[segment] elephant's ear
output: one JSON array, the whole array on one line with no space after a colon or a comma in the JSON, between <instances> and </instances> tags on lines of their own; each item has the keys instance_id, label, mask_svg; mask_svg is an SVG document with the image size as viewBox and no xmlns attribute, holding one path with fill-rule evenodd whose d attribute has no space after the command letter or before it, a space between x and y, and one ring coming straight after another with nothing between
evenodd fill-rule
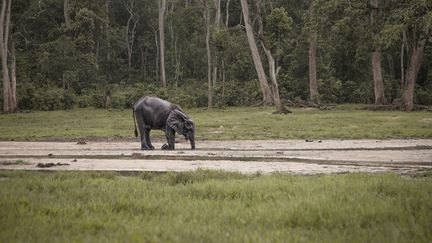
<instances>
[{"instance_id":1,"label":"elephant's ear","mask_svg":"<svg viewBox=\"0 0 432 243\"><path fill-rule=\"evenodd\" d=\"M185 121L188 118L185 114L178 110L175 110L171 111L167 119L167 125L173 129L179 134L183 134L183 129Z\"/></svg>"},{"instance_id":2,"label":"elephant's ear","mask_svg":"<svg viewBox=\"0 0 432 243\"><path fill-rule=\"evenodd\" d=\"M194 130L194 122L192 120L188 118L187 120L186 118L184 125L185 123L185 128L188 130Z\"/></svg>"}]
</instances>

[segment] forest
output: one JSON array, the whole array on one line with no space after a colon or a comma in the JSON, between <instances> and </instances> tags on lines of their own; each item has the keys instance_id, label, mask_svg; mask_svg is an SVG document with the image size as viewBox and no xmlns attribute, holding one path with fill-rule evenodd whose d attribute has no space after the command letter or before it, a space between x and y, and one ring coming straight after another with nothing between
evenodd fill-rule
<instances>
[{"instance_id":1,"label":"forest","mask_svg":"<svg viewBox=\"0 0 432 243\"><path fill-rule=\"evenodd\" d=\"M428 0L283 0L93 0L2 0L0 19L0 51L2 75L2 93L0 101L4 114L22 110L56 110L77 107L118 108L130 108L137 99L144 95L154 95L167 99L184 107L209 107L246 106L260 104L275 105L279 113L287 112L285 107L300 103L311 104L359 103L391 106L410 111L418 105L432 105L432 75L429 71L432 64L432 1Z\"/></svg>"}]
</instances>

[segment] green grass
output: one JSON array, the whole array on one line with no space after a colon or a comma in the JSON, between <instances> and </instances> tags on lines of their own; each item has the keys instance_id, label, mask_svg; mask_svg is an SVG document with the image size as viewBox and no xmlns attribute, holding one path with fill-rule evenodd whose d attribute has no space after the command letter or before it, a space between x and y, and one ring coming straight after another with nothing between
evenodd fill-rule
<instances>
[{"instance_id":1,"label":"green grass","mask_svg":"<svg viewBox=\"0 0 432 243\"><path fill-rule=\"evenodd\" d=\"M201 109L186 110L195 122L197 129L196 138L203 140L248 139L348 139L361 139L366 138L377 139L400 138L432 138L432 113L428 112L371 111L357 109L357 106L345 105L334 110L322 111L315 109L308 109L292 108L293 113L286 115L272 115L273 107L247 107L209 110ZM108 110L87 108L63 111L18 113L19 114L0 115L0 140L7 140L14 139L19 140L37 140L83 138L129 138L133 136L133 123L131 110ZM156 131L152 133L157 136L163 136L162 132Z\"/></svg>"},{"instance_id":2,"label":"green grass","mask_svg":"<svg viewBox=\"0 0 432 243\"><path fill-rule=\"evenodd\" d=\"M430 242L432 238L432 178L415 179L389 174L380 175L358 174L310 176L294 176L279 174L269 176L257 175L248 176L239 174L214 171L203 171L180 173L145 173L129 176L114 173L14 172L0 171L0 242L232 242L289 242L296 241L321 242Z\"/></svg>"}]
</instances>

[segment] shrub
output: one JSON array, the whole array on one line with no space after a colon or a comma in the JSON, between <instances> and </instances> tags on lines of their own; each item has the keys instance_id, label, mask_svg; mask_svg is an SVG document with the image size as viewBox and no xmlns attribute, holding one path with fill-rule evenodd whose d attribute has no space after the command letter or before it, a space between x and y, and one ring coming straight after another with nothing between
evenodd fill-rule
<instances>
[{"instance_id":1,"label":"shrub","mask_svg":"<svg viewBox=\"0 0 432 243\"><path fill-rule=\"evenodd\" d=\"M251 105L255 104L259 102L261 98L261 92L259 86L258 80L253 80L242 83L238 81L231 80L226 82L222 85L215 87L214 92L214 104L216 107L235 106L244 106Z\"/></svg>"},{"instance_id":2,"label":"shrub","mask_svg":"<svg viewBox=\"0 0 432 243\"><path fill-rule=\"evenodd\" d=\"M359 103L368 103L372 101L373 99L373 94L371 90L372 89L371 84L367 84L366 82L362 82L360 83L352 81L344 81L342 84L341 97L342 98L338 100L338 102Z\"/></svg>"},{"instance_id":3,"label":"shrub","mask_svg":"<svg viewBox=\"0 0 432 243\"><path fill-rule=\"evenodd\" d=\"M17 87L17 99L19 109L29 110L34 109L33 100L36 94L36 89L32 84L28 83L23 83L25 84L19 84Z\"/></svg>"},{"instance_id":4,"label":"shrub","mask_svg":"<svg viewBox=\"0 0 432 243\"><path fill-rule=\"evenodd\" d=\"M305 80L300 80L292 77L292 76L284 74L280 74L278 77L278 82L280 94L281 99L286 99L293 100L297 97L299 97L303 100L307 100L309 94L308 91L307 81Z\"/></svg>"},{"instance_id":5,"label":"shrub","mask_svg":"<svg viewBox=\"0 0 432 243\"><path fill-rule=\"evenodd\" d=\"M31 104L28 108L32 109L49 111L63 109L68 109L73 108L76 101L76 95L70 91L66 91L60 88L46 86L48 87L37 89L35 90L34 95L31 100Z\"/></svg>"},{"instance_id":6,"label":"shrub","mask_svg":"<svg viewBox=\"0 0 432 243\"><path fill-rule=\"evenodd\" d=\"M90 97L89 102L90 100L90 105L97 108L104 108L104 106L105 92L100 90L94 90L93 92L92 90Z\"/></svg>"},{"instance_id":7,"label":"shrub","mask_svg":"<svg viewBox=\"0 0 432 243\"><path fill-rule=\"evenodd\" d=\"M417 103L423 105L432 105L432 88L429 88L429 89L426 87L422 89L420 88L416 89L416 95Z\"/></svg>"},{"instance_id":8,"label":"shrub","mask_svg":"<svg viewBox=\"0 0 432 243\"><path fill-rule=\"evenodd\" d=\"M170 98L171 96L170 101L179 105L184 108L189 108L196 107L196 102L195 98L191 95L186 93L186 92L178 90L174 90L174 92L169 92L171 93Z\"/></svg>"},{"instance_id":9,"label":"shrub","mask_svg":"<svg viewBox=\"0 0 432 243\"><path fill-rule=\"evenodd\" d=\"M90 104L90 97L87 95L82 95L77 98L77 104L79 108L85 108L89 106Z\"/></svg>"},{"instance_id":10,"label":"shrub","mask_svg":"<svg viewBox=\"0 0 432 243\"><path fill-rule=\"evenodd\" d=\"M342 97L342 81L333 77L329 77L331 78L323 79L319 79L318 82L320 97L320 101L324 103L338 103Z\"/></svg>"},{"instance_id":11,"label":"shrub","mask_svg":"<svg viewBox=\"0 0 432 243\"><path fill-rule=\"evenodd\" d=\"M72 109L76 103L76 101L77 99L75 94L71 91L64 91L63 89L63 98L62 96L61 101L62 109Z\"/></svg>"}]
</instances>

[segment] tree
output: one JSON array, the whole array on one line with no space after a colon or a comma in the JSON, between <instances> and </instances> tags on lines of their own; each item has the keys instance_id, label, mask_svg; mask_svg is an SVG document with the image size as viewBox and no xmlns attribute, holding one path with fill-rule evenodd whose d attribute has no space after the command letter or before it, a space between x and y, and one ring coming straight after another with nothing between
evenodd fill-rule
<instances>
[{"instance_id":1,"label":"tree","mask_svg":"<svg viewBox=\"0 0 432 243\"><path fill-rule=\"evenodd\" d=\"M166 87L167 83L166 83L165 62L165 32L164 23L166 7L166 0L158 0L159 6L159 15L158 19L160 20L158 21L159 27L159 36L160 64L160 81L163 87Z\"/></svg>"},{"instance_id":2,"label":"tree","mask_svg":"<svg viewBox=\"0 0 432 243\"><path fill-rule=\"evenodd\" d=\"M243 16L245 24L246 32L250 49L251 51L252 57L258 77L260 83L261 89L263 96L263 105L269 105L273 103L273 96L269 86L267 80L259 53L256 43L253 30L250 22L249 11L247 0L241 0L241 4Z\"/></svg>"},{"instance_id":3,"label":"tree","mask_svg":"<svg viewBox=\"0 0 432 243\"><path fill-rule=\"evenodd\" d=\"M400 41L401 37L407 54L406 67L401 67L402 73L404 71L402 83L402 106L407 111L413 110L414 106L414 93L417 79L422 63L424 49L427 41L431 38L432 26L432 3L425 1L418 0L414 1L402 1L392 5L387 17L386 23L381 32L382 37L381 39L384 43ZM403 61L400 62L403 66Z\"/></svg>"},{"instance_id":4,"label":"tree","mask_svg":"<svg viewBox=\"0 0 432 243\"><path fill-rule=\"evenodd\" d=\"M65 23L66 28L70 28L70 22L71 22L69 10L69 0L64 0L63 9L64 13Z\"/></svg>"},{"instance_id":5,"label":"tree","mask_svg":"<svg viewBox=\"0 0 432 243\"><path fill-rule=\"evenodd\" d=\"M217 32L219 31L219 28L221 20L221 0L214 0L215 10L215 16L214 31ZM218 68L217 64L218 62L218 56L216 50L214 52L213 58L214 56L213 63L213 74L212 83L213 87L215 87L217 82L217 78Z\"/></svg>"},{"instance_id":6,"label":"tree","mask_svg":"<svg viewBox=\"0 0 432 243\"><path fill-rule=\"evenodd\" d=\"M317 81L316 58L316 57L318 34L313 22L314 14L314 4L313 0L310 1L309 12L310 24L309 49L308 57L309 63L309 98L312 102L316 103L319 103L319 97Z\"/></svg>"},{"instance_id":7,"label":"tree","mask_svg":"<svg viewBox=\"0 0 432 243\"><path fill-rule=\"evenodd\" d=\"M287 13L284 8L276 8L271 11L266 20L266 28L263 27L260 11L260 6L257 6L257 16L259 27L259 31L260 41L263 49L267 57L269 70L269 75L271 82L271 91L273 96L273 100L275 105L277 109L277 113L285 114L289 112L283 105L280 99L279 92L277 77L281 68L278 64L277 60L275 60L274 55L277 59L281 54L282 50L281 46L286 42L288 35L291 31L292 20L288 17Z\"/></svg>"},{"instance_id":8,"label":"tree","mask_svg":"<svg viewBox=\"0 0 432 243\"><path fill-rule=\"evenodd\" d=\"M208 98L208 109L211 109L213 105L212 92L212 85L213 87L212 80L212 61L210 43L210 8L209 3L205 0L201 2L204 6L204 10L203 13L205 21L206 29L206 38L205 38L207 57L207 68L208 88L208 94L207 92Z\"/></svg>"},{"instance_id":9,"label":"tree","mask_svg":"<svg viewBox=\"0 0 432 243\"><path fill-rule=\"evenodd\" d=\"M384 93L384 84L382 76L381 61L381 52L378 46L374 45L373 50L371 54L371 59L373 75L374 92L375 98L375 105L383 105L387 103ZM375 33L374 29L376 29L375 25L378 25L376 19L378 14L379 8L379 0L370 0L371 8L371 19L372 39L376 39L377 37Z\"/></svg>"},{"instance_id":10,"label":"tree","mask_svg":"<svg viewBox=\"0 0 432 243\"><path fill-rule=\"evenodd\" d=\"M247 105L261 102L276 105L281 98L311 100L319 96L319 102L339 103L344 102L375 103L373 78L385 81L385 97L388 101L404 97L405 107L410 108L410 101L424 105L432 104L432 60L430 27L432 18L430 1L420 0L367 0L315 0L311 1L285 0L268 0L242 1L222 0L180 1L168 0L148 1L126 0L13 0L9 22L14 24L6 24L9 0L4 0L3 33L1 40L3 44L3 55L9 79L5 79L0 104L8 106L11 98L3 99L5 89L14 93L16 79L19 83L16 88L18 106L23 109L42 109L46 102L41 98L40 106L31 106L39 93L71 94L73 101L103 107L103 97L107 90L112 99L112 106L129 106L138 94L149 93L178 102L182 105L213 106ZM161 88L162 69L166 72L164 80L171 76L175 87L169 89ZM166 30L159 30L160 16ZM5 39L6 29L9 33Z\"/></svg>"},{"instance_id":11,"label":"tree","mask_svg":"<svg viewBox=\"0 0 432 243\"><path fill-rule=\"evenodd\" d=\"M126 26L126 40L128 56L128 72L130 73L132 66L132 57L134 49L135 36L136 32L136 28L139 21L139 15L138 17L135 11L135 2L134 0L130 0L128 3L124 1L124 5L129 15Z\"/></svg>"},{"instance_id":12,"label":"tree","mask_svg":"<svg viewBox=\"0 0 432 243\"><path fill-rule=\"evenodd\" d=\"M16 95L16 72L15 49L15 44L13 40L12 35L10 35L11 17L11 0L2 0L2 4L0 16L0 54L2 66L3 90L3 111L6 113L10 113L15 112L17 108ZM12 56L11 71L11 75L9 72L8 55L9 49L8 45L11 41L11 52Z\"/></svg>"}]
</instances>

